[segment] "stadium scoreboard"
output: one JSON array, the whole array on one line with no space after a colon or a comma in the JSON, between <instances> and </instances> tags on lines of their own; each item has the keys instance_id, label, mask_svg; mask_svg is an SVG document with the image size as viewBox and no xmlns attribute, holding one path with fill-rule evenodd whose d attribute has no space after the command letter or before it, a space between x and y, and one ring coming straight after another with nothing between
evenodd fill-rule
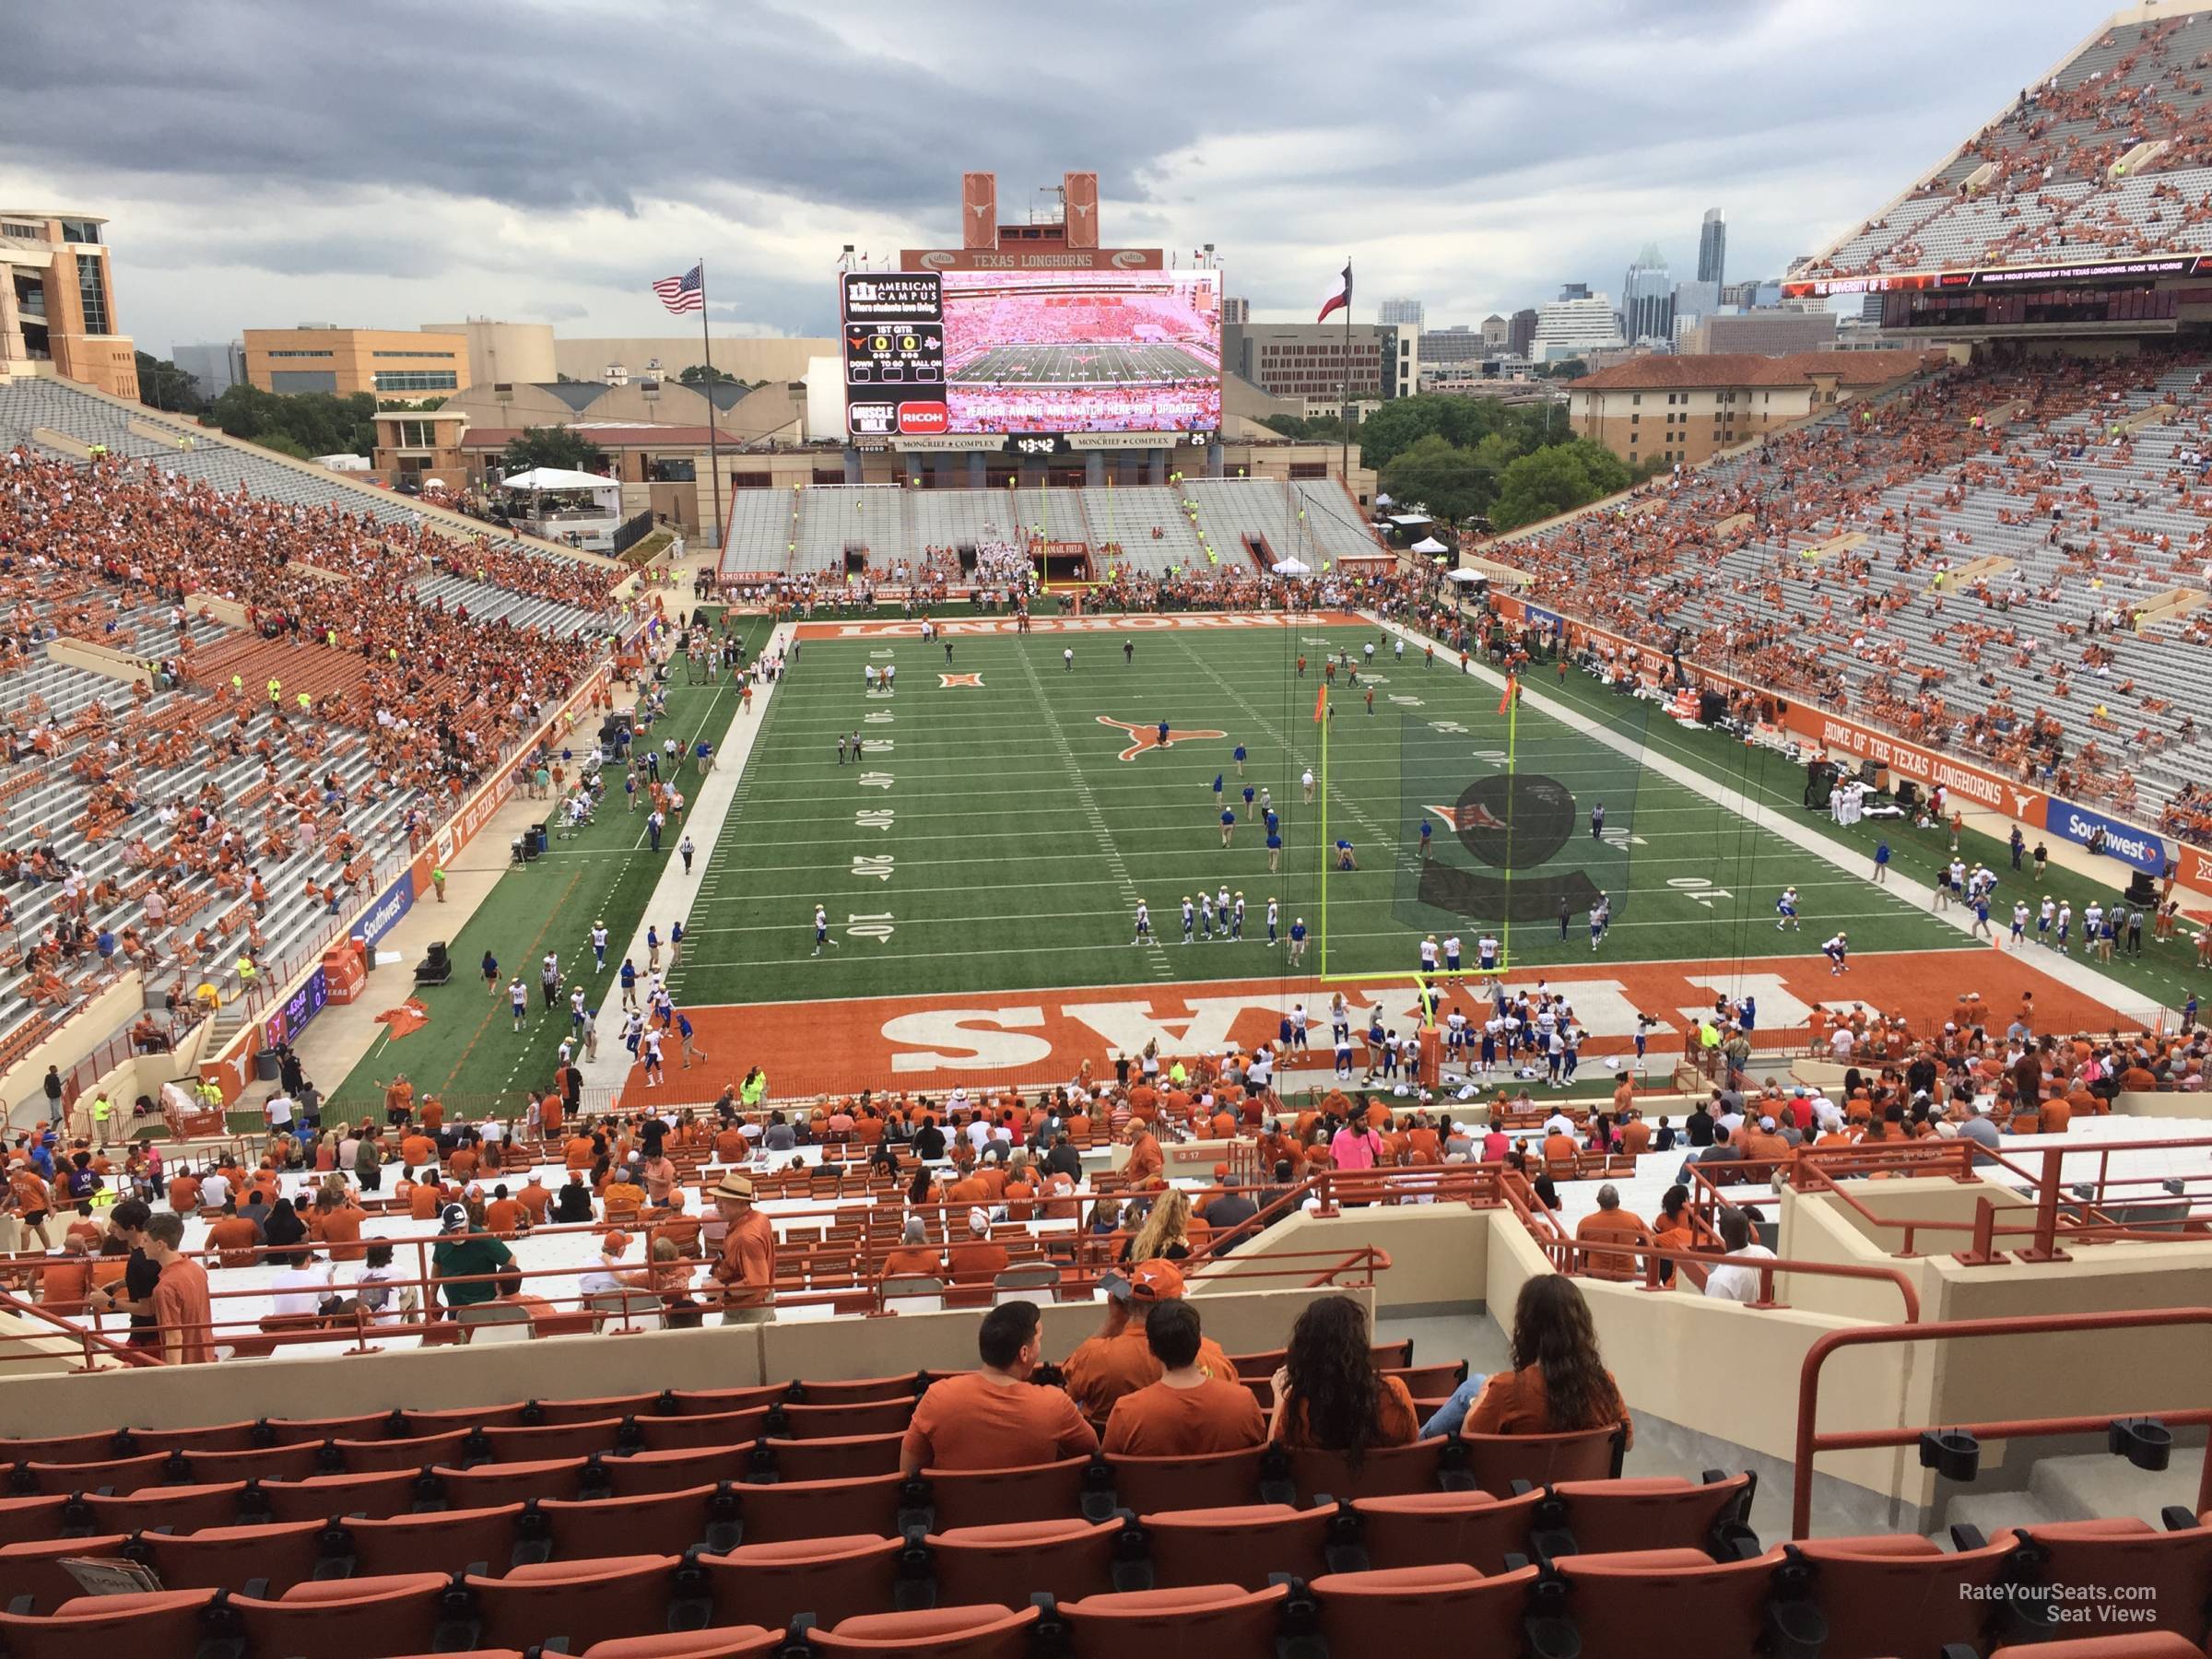
<instances>
[{"instance_id":1,"label":"stadium scoreboard","mask_svg":"<svg viewBox=\"0 0 2212 1659\"><path fill-rule=\"evenodd\" d=\"M947 429L945 348L941 277L935 272L910 274L844 273L841 295L842 345L848 431L853 438L882 440L897 436L940 433Z\"/></svg>"},{"instance_id":2,"label":"stadium scoreboard","mask_svg":"<svg viewBox=\"0 0 2212 1659\"><path fill-rule=\"evenodd\" d=\"M1220 288L1217 271L1150 268L1009 270L948 269L845 273L840 276L847 438L865 448L996 450L1035 458L1051 449L1095 447L1160 448L1207 441L1221 428Z\"/></svg>"}]
</instances>

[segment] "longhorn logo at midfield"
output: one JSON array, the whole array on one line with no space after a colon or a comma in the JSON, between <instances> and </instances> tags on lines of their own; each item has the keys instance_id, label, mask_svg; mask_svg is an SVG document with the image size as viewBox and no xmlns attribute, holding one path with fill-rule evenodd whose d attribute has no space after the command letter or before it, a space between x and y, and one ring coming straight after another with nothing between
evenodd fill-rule
<instances>
[{"instance_id":1,"label":"longhorn logo at midfield","mask_svg":"<svg viewBox=\"0 0 2212 1659\"><path fill-rule=\"evenodd\" d=\"M1097 724L1122 731L1132 738L1130 745L1121 752L1119 759L1124 761L1132 761L1140 754L1172 745L1182 740L1222 739L1228 735L1221 730L1170 728L1165 744L1159 738L1157 722L1147 724L1098 716Z\"/></svg>"}]
</instances>

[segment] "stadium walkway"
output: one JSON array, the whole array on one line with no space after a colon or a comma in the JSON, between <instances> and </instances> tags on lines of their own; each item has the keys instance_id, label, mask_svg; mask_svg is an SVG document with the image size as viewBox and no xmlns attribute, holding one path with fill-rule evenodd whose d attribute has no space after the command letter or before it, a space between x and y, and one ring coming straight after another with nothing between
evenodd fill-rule
<instances>
[{"instance_id":1,"label":"stadium walkway","mask_svg":"<svg viewBox=\"0 0 2212 1659\"><path fill-rule=\"evenodd\" d=\"M1869 878L1870 865L1865 854L1830 840L1805 818L1747 799L1700 771L1618 735L1524 679L1521 699L1529 707L1739 816L1853 877ZM2086 964L2044 949L2021 953L2018 959L2047 977L2099 1003L2111 1006L2126 987ZM1937 910L1932 887L1899 874L1887 882L1887 891L1936 917L1972 942L1971 912L1959 906ZM1364 612L1360 613L1386 634L1401 636L1410 644L1427 645L1429 638L1416 630ZM1483 683L1503 691L1505 676L1477 661L1469 669Z\"/></svg>"},{"instance_id":2,"label":"stadium walkway","mask_svg":"<svg viewBox=\"0 0 2212 1659\"><path fill-rule=\"evenodd\" d=\"M669 920L688 917L714 865L714 856L747 763L782 680L780 677L756 691L754 712L747 714L740 704L716 742L713 766L691 800L683 824L664 839L664 871L645 905L636 931L621 953L642 966L648 959L645 928L657 923L665 938ZM600 1055L579 1065L583 1088L620 1089L632 1068L633 1059L619 1039L620 1010L602 1007ZM782 623L773 630L755 660L771 658L788 652L796 637L794 624ZM689 872L673 848L688 832L697 849ZM664 1054L672 1067L679 1063L678 1048L672 1038ZM793 927L804 926L808 918L794 915Z\"/></svg>"}]
</instances>

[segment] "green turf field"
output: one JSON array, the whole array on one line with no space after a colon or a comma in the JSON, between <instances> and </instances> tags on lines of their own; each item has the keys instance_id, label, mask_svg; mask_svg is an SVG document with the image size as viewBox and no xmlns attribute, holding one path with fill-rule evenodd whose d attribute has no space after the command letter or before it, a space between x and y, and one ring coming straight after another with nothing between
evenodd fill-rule
<instances>
[{"instance_id":1,"label":"green turf field","mask_svg":"<svg viewBox=\"0 0 2212 1659\"><path fill-rule=\"evenodd\" d=\"M1598 960L1700 960L1805 953L1842 926L1858 953L1956 947L1959 932L1746 822L1734 805L1781 807L1865 856L1887 836L1899 875L1926 880L1948 853L1947 836L1893 820L1841 828L1800 807L1804 774L1783 756L1675 723L1579 674L1530 684L1599 723L1631 753L1523 707L1511 742L1493 686L1381 644L1371 688L1335 684L1325 794L1307 805L1299 774L1323 766L1313 705L1324 655L1377 638L1371 629L1146 630L1124 664L1118 633L956 639L952 661L915 640L809 642L771 698L724 835L709 860L673 990L689 1005L1269 977L1287 971L1287 950L1266 944L1266 898L1314 932L1305 968L1319 969L1324 878L1330 973L1406 975L1423 933L1477 937L1511 906L1510 965L1592 960L1581 891L1564 942L1556 919L1559 891L1577 876L1613 898L1615 920ZM501 878L487 904L452 939L455 981L425 995L434 1018L395 1054L381 1041L335 1095L360 1104L402 1064L420 1088L496 1097L549 1073L566 1019L535 1012L521 1035L476 972L484 948L525 973L547 947L579 962L594 916L628 940L661 869L618 799L582 838ZM2186 938L2110 964L2122 1008L2177 1007L2198 981ZM1202 887L1245 894L1245 938L1182 945L1179 901ZM673 730L721 737L733 715L727 686L688 687L679 677L669 700ZM1969 832L1962 850L2000 870L1997 932L2032 877L2011 873L2003 843ZM1641 767L1637 756L1665 756L1725 783L1729 803L1710 801ZM1510 850L1478 827L1465 840L1431 810L1486 805L1515 828ZM1271 876L1261 827L1239 794L1244 783L1271 792L1287 846ZM2077 907L2118 889L2054 867L2043 887ZM1330 835L1353 841L1359 869L1324 876L1323 806ZM1793 882L1802 894L1803 931L1776 932L1774 896ZM1157 947L1131 946L1134 903L1149 900ZM1239 821L1224 850L1212 782L1218 773ZM862 667L897 665L896 694L867 694ZM815 902L829 910L835 946L813 956ZM368 993L396 1003L407 987L387 968ZM836 740L858 732L868 749L840 766ZM1603 798L1605 838L1592 841L1586 815ZM1152 753L1161 717L1184 736ZM1547 849L1518 839L1548 818ZM1434 830L1430 860L1418 856L1418 826ZM767 637L765 619L747 619L748 645ZM586 980L604 997L612 972Z\"/></svg>"},{"instance_id":2,"label":"green turf field","mask_svg":"<svg viewBox=\"0 0 2212 1659\"><path fill-rule=\"evenodd\" d=\"M1361 688L1336 684L1324 799L1303 801L1300 774L1323 762L1313 705L1325 653L1378 638L1371 629L1138 633L1133 663L1110 633L956 640L952 658L915 639L809 642L771 700L728 829L715 850L673 986L680 1000L709 1003L1270 976L1285 960L1265 940L1267 897L1320 934L1324 879L1329 972L1405 974L1424 932L1475 937L1512 906L1511 966L1591 959L1582 881L1612 896L1615 922L1602 952L1630 961L1811 952L1840 926L1860 952L1956 947L1959 934L1558 722L1523 709L1510 766L1495 688L1383 644ZM1182 945L1180 900L1225 885L1248 904L1243 940ZM1779 755L1731 746L1700 762L1755 793L1802 789L1801 773ZM1429 806L1458 808L1466 792L1498 806L1520 844L1468 847ZM1271 875L1263 830L1239 796L1243 784L1271 791L1287 844ZM1632 747L1644 742L1649 704L1610 700L1601 712ZM1793 881L1802 893L1803 931L1777 934L1772 901ZM1324 800L1329 837L1351 840L1359 868L1324 876ZM896 695L864 690L864 665L898 665ZM817 959L810 921L818 900L829 910L835 946ZM1132 947L1134 906L1147 900L1158 947ZM1230 847L1221 846L1216 774L1239 818ZM868 747L859 761L839 764L838 739L858 732ZM1604 838L1592 840L1586 814L1596 799L1608 804ZM1183 736L1155 751L1153 726L1163 717ZM1425 817L1436 832L1427 870L1416 837ZM1574 912L1563 941L1556 914L1562 892ZM1231 758L1240 742L1249 750L1243 779Z\"/></svg>"},{"instance_id":3,"label":"green turf field","mask_svg":"<svg viewBox=\"0 0 2212 1659\"><path fill-rule=\"evenodd\" d=\"M594 919L605 919L611 939L609 970L583 977L595 998L606 1000L621 949L637 930L648 898L680 835L670 832L657 859L646 851L641 812L625 811L618 771L610 777L607 802L576 839L553 841L547 855L500 878L488 900L448 941L456 971L449 984L418 993L431 1012L430 1021L394 1049L383 1039L329 1096L335 1104L357 1106L382 1100L377 1085L403 1067L420 1091L488 1095L541 1082L551 1074L569 1026L564 1011L547 1017L537 1006L536 963L547 949L559 950L564 968L589 967L588 935ZM670 685L667 715L653 738L676 735L688 744L702 732L719 745L735 708L731 680L688 686L679 666ZM514 1032L505 994L488 997L478 966L487 948L499 959L503 976L519 971L532 994L533 1011L523 1033ZM411 993L404 963L374 972L364 994L382 1006L394 1005ZM766 618L746 618L739 628L749 653L771 631ZM698 775L687 769L680 787L696 796Z\"/></svg>"},{"instance_id":4,"label":"green turf field","mask_svg":"<svg viewBox=\"0 0 2212 1659\"><path fill-rule=\"evenodd\" d=\"M2101 881L2052 864L2042 883L2034 881L2031 863L2015 874L2005 840L1969 830L1961 836L1960 855L1971 865L1979 860L1998 872L2001 881L1992 916L2000 935L2007 930L2012 901L2023 892L2034 907L2045 892L2073 904L2077 915L2091 900L2109 905L2124 890L2134 872L2116 860L2105 861L2112 875ZM2203 998L2212 988L2212 979L2196 971L2194 938L2198 924L2191 923L2168 944L2153 944L2147 925L2140 957L2116 953L2112 962L2092 964L2124 989L2114 1005L2129 1010L2176 1009L2194 990ZM1767 774L1746 777L1743 745L1724 734L1705 729L1686 729L1663 720L1646 729L1648 748L1716 777L1730 776L1747 787L1751 797L1772 806L1792 806L1802 798L1802 770L1775 761ZM1862 851L1871 870L1874 848L1885 837L1892 848L1894 872L1927 883L1950 858L1947 830L1915 830L1909 822L1865 820L1853 826L1835 826L1825 814L1804 814L1824 835ZM1560 682L1548 670L1530 683L1594 719L1615 707L1620 700L1587 675L1572 671ZM2053 835L2043 838L2054 850L2064 843ZM2039 837L2026 837L2031 850Z\"/></svg>"}]
</instances>

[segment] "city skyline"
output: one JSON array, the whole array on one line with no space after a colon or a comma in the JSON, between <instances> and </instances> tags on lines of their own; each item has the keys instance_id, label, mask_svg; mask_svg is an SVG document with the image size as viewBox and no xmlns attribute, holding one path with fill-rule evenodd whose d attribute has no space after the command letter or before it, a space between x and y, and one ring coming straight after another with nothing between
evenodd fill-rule
<instances>
[{"instance_id":1,"label":"city skyline","mask_svg":"<svg viewBox=\"0 0 2212 1659\"><path fill-rule=\"evenodd\" d=\"M1717 3L1680 14L1610 11L1564 41L1550 19L1495 5L1420 7L1402 17L1439 54L1477 53L1493 67L1478 86L1402 90L1388 67L1312 49L1324 14L1309 5L1245 7L1234 19L1247 74L1224 81L1152 43L1187 15L1136 0L1111 31L1078 17L981 0L924 30L878 0L824 16L780 1L715 7L663 0L617 29L601 14L551 6L500 10L404 0L369 11L307 15L267 0L215 0L188 13L154 14L103 41L100 119L81 118L81 32L53 13L26 14L0 71L15 120L0 141L0 201L62 205L108 218L120 302L148 345L217 341L310 318L401 328L459 313L553 323L568 335L644 335L671 327L645 283L706 256L712 325L730 333L823 335L833 329L833 265L843 244L882 256L955 239L959 171L996 171L1006 218L1020 218L1066 168L1099 170L1105 240L1190 257L1210 241L1255 322L1300 320L1353 252L1364 323L1382 297L1418 296L1432 326L1539 304L1567 278L1610 288L1626 254L1653 240L1687 273L1703 210L1727 204L1734 270L1770 276L1875 211L2005 104L2088 26L2078 7L2030 0L1994 39L1971 12ZM1880 45L1891 23L1957 70L1932 99ZM472 37L497 48L392 56L393 42ZM977 75L1017 37L1038 74ZM828 119L866 84L868 120ZM1327 92L1328 122L1286 121Z\"/></svg>"}]
</instances>

